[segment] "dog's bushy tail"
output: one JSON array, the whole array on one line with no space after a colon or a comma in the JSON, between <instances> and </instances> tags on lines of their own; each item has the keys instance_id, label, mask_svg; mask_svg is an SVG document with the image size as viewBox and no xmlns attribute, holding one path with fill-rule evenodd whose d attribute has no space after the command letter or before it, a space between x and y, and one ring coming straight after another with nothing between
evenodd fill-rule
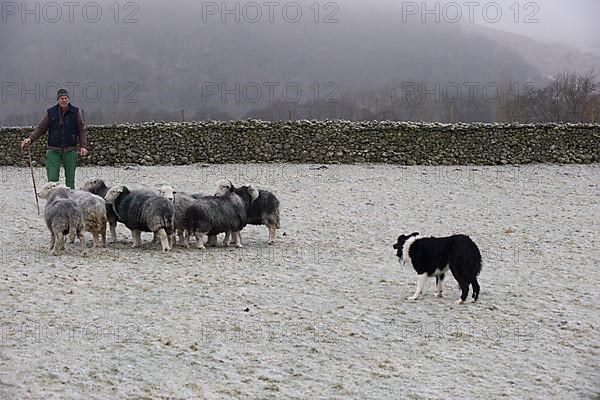
<instances>
[{"instance_id":1,"label":"dog's bushy tail","mask_svg":"<svg viewBox=\"0 0 600 400\"><path fill-rule=\"evenodd\" d=\"M476 275L479 275L481 271L482 267L482 257L479 249L475 243L469 238L469 245L473 254L473 258L475 263L474 267L476 272Z\"/></svg>"},{"instance_id":2,"label":"dog's bushy tail","mask_svg":"<svg viewBox=\"0 0 600 400\"><path fill-rule=\"evenodd\" d=\"M482 268L482 259L480 251L475 243L469 238L468 239L469 246L472 252L473 260L474 264L473 267L475 272L472 278L471 283L473 290L472 296L474 301L477 301L479 294L480 290L480 286L477 280L477 277L480 273Z\"/></svg>"},{"instance_id":3,"label":"dog's bushy tail","mask_svg":"<svg viewBox=\"0 0 600 400\"><path fill-rule=\"evenodd\" d=\"M471 282L472 288L473 288L473 292L472 297L473 297L473 301L477 301L479 295L480 289L479 282L478 284L477 278L473 278Z\"/></svg>"}]
</instances>

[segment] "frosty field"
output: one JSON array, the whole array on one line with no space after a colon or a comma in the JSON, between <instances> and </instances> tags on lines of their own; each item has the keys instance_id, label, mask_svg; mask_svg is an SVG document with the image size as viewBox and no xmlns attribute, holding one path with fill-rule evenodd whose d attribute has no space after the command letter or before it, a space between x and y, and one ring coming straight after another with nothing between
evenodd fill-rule
<instances>
[{"instance_id":1,"label":"frosty field","mask_svg":"<svg viewBox=\"0 0 600 400\"><path fill-rule=\"evenodd\" d=\"M67 244L65 256L52 257L49 250L49 232L37 214L29 169L1 167L0 294L0 399L226 399L230 398L259 399L475 399L479 398L558 399L597 399L600 394L600 304L598 269L600 262L600 165L579 166L539 165L490 167L412 167L377 165L254 165L197 165L170 167L91 167L78 169L77 184L92 176L135 187L168 183L180 190L212 192L214 182L222 178L274 191L281 201L282 226L275 244L268 246L266 227L249 226L242 231L244 248L177 249L164 255L145 233L143 249L130 249L131 234L122 224L117 227L119 242L78 255L77 245ZM414 303L405 299L414 293L416 273L400 265L392 247L398 235L415 231L430 236L466 233L479 245L484 261L479 302L456 306L459 291L453 277L447 277L443 299L434 298L434 279L430 280L421 298ZM45 182L45 170L36 168L38 188Z\"/></svg>"}]
</instances>

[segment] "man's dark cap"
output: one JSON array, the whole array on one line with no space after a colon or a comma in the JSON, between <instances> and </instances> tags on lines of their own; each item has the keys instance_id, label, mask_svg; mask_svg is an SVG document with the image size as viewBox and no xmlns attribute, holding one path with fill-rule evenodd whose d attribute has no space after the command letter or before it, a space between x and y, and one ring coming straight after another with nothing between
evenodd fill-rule
<instances>
[{"instance_id":1,"label":"man's dark cap","mask_svg":"<svg viewBox=\"0 0 600 400\"><path fill-rule=\"evenodd\" d=\"M60 97L65 96L69 97L69 94L67 90L65 89L59 89L57 93L57 101Z\"/></svg>"}]
</instances>

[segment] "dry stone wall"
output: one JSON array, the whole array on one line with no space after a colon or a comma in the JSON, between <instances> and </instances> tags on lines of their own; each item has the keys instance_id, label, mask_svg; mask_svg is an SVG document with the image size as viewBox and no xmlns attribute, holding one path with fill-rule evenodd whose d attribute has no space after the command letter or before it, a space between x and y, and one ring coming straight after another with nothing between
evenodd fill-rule
<instances>
[{"instance_id":1,"label":"dry stone wall","mask_svg":"<svg viewBox=\"0 0 600 400\"><path fill-rule=\"evenodd\" d=\"M534 125L512 124L492 124L384 122L314 121L275 122L247 120L226 122L152 123L94 126L88 126L90 156L79 160L81 165L158 165L202 163L245 163L268 162L303 163L383 163L413 165L454 165L477 164L484 165L540 163L600 163L600 124L550 124ZM28 153L19 149L19 141L30 133L33 127L0 128L0 165L27 166ZM43 164L46 146L45 136L31 147L36 164Z\"/></svg>"}]
</instances>

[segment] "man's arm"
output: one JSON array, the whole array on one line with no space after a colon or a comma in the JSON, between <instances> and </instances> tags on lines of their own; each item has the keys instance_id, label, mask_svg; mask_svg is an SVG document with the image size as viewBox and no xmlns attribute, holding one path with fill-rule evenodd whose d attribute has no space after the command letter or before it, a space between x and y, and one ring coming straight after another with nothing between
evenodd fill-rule
<instances>
[{"instance_id":1,"label":"man's arm","mask_svg":"<svg viewBox=\"0 0 600 400\"><path fill-rule=\"evenodd\" d=\"M77 129L79 137L79 144L81 148L83 148L87 149L87 133L86 129L82 116L81 111L79 111L77 115Z\"/></svg>"},{"instance_id":2,"label":"man's arm","mask_svg":"<svg viewBox=\"0 0 600 400\"><path fill-rule=\"evenodd\" d=\"M86 156L90 153L87 149L87 134L81 111L79 111L77 117L77 129L79 137L79 146L80 144L79 155L82 156Z\"/></svg>"},{"instance_id":3,"label":"man's arm","mask_svg":"<svg viewBox=\"0 0 600 400\"><path fill-rule=\"evenodd\" d=\"M24 139L21 143L21 147L28 146L47 132L49 125L48 116L47 112L46 112L34 131L30 134L28 138Z\"/></svg>"}]
</instances>

